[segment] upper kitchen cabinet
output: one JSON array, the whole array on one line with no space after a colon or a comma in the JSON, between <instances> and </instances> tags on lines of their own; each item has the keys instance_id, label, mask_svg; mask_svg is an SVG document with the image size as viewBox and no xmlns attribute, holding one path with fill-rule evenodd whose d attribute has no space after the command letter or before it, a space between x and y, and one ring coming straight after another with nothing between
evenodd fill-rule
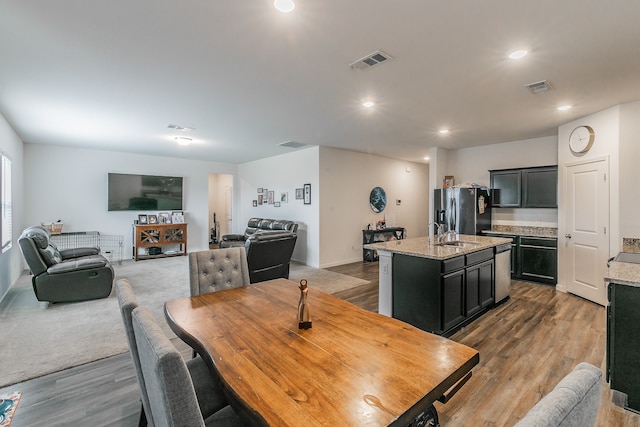
<instances>
[{"instance_id":1,"label":"upper kitchen cabinet","mask_svg":"<svg viewBox=\"0 0 640 427\"><path fill-rule=\"evenodd\" d=\"M501 170L494 170L490 171L491 186L493 193L493 207L526 208L557 208L557 166L546 166L541 167Z\"/></svg>"}]
</instances>

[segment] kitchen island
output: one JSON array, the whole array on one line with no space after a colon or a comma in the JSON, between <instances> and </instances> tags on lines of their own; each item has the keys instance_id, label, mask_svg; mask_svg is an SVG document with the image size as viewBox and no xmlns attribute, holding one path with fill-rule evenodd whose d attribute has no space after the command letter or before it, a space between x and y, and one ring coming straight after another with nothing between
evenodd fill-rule
<instances>
[{"instance_id":1,"label":"kitchen island","mask_svg":"<svg viewBox=\"0 0 640 427\"><path fill-rule=\"evenodd\" d=\"M497 246L511 243L511 239L473 235L456 235L452 241L439 243L432 238L420 237L365 245L365 248L378 250L379 258L379 313L402 320L424 330L446 336L452 334L455 330L479 316L494 304L495 278L494 264L495 250Z\"/></svg>"}]
</instances>

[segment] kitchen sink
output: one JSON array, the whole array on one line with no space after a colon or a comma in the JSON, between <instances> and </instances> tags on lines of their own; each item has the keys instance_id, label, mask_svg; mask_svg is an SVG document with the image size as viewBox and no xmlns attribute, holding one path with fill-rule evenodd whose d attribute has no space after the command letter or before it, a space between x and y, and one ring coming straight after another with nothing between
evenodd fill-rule
<instances>
[{"instance_id":1,"label":"kitchen sink","mask_svg":"<svg viewBox=\"0 0 640 427\"><path fill-rule=\"evenodd\" d=\"M478 245L479 244L474 242L456 241L450 241L448 242L436 243L433 245L438 246L449 246L462 248L469 247L473 247Z\"/></svg>"}]
</instances>

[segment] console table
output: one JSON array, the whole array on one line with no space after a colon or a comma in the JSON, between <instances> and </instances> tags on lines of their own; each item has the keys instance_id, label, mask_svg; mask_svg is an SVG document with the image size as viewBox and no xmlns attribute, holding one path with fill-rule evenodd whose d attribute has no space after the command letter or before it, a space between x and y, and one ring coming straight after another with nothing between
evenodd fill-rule
<instances>
[{"instance_id":1,"label":"console table","mask_svg":"<svg viewBox=\"0 0 640 427\"><path fill-rule=\"evenodd\" d=\"M133 257L135 260L173 256L185 256L187 253L187 223L180 223L178 224L134 224L133 229L134 236L132 240L133 244ZM177 246L177 249L167 249L171 246ZM144 253L140 253L143 249Z\"/></svg>"},{"instance_id":2,"label":"console table","mask_svg":"<svg viewBox=\"0 0 640 427\"><path fill-rule=\"evenodd\" d=\"M375 230L363 230L363 245L379 242L382 242L392 240L400 240L405 238L406 232L405 228L401 227L390 227L385 229ZM378 255L376 250L363 248L363 261L368 261L370 262L378 260Z\"/></svg>"}]
</instances>

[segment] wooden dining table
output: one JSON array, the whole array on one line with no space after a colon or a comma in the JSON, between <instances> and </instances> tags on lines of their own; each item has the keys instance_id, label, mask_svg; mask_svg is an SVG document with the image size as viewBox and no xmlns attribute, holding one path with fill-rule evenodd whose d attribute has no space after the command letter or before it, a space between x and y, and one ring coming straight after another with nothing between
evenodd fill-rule
<instances>
[{"instance_id":1,"label":"wooden dining table","mask_svg":"<svg viewBox=\"0 0 640 427\"><path fill-rule=\"evenodd\" d=\"M309 283L307 302L311 318L311 329L299 329L297 314L300 291L298 283L285 279L278 279L238 288L165 302L165 315L172 330L201 355L218 378L232 406L250 425L291 426L407 426L423 416L437 399L445 403L470 376L472 368L479 362L479 354L476 350L448 339L425 332L401 321L362 309L348 302L313 288L313 283Z\"/></svg>"}]
</instances>

